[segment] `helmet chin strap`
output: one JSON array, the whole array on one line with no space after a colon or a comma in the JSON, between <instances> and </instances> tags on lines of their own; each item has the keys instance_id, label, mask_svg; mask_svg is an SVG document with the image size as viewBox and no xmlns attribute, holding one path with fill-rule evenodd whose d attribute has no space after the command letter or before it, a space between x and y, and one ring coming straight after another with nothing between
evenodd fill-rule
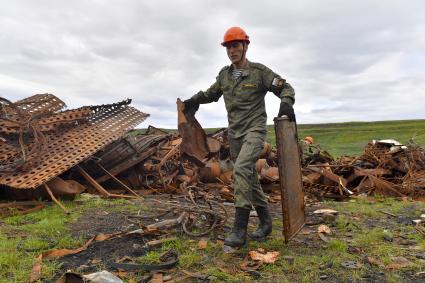
<instances>
[{"instance_id":1,"label":"helmet chin strap","mask_svg":"<svg viewBox=\"0 0 425 283\"><path fill-rule=\"evenodd\" d=\"M243 52L241 58L238 63L240 62L242 63L245 58L246 60L246 51L245 46L246 48L246 42L241 43L243 44Z\"/></svg>"}]
</instances>

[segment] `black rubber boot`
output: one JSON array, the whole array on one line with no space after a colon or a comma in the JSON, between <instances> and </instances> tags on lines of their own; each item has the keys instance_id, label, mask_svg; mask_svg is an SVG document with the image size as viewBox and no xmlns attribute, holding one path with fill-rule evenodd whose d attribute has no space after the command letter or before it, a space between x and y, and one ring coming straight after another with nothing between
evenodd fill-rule
<instances>
[{"instance_id":1,"label":"black rubber boot","mask_svg":"<svg viewBox=\"0 0 425 283\"><path fill-rule=\"evenodd\" d=\"M248 209L240 208L236 207L234 226L229 236L227 236L224 242L224 245L232 247L241 247L245 245L246 244L247 228L249 218L250 210Z\"/></svg>"},{"instance_id":2,"label":"black rubber boot","mask_svg":"<svg viewBox=\"0 0 425 283\"><path fill-rule=\"evenodd\" d=\"M254 240L259 241L265 241L267 236L272 233L272 218L268 209L268 207L260 207L260 206L255 208L258 215L260 221L258 229L249 236Z\"/></svg>"}]
</instances>

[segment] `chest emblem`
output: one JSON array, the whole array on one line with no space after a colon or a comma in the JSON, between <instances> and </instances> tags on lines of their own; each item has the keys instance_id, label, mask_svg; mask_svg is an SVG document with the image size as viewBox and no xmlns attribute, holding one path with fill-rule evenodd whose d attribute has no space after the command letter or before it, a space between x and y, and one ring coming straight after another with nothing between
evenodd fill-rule
<instances>
[{"instance_id":1,"label":"chest emblem","mask_svg":"<svg viewBox=\"0 0 425 283\"><path fill-rule=\"evenodd\" d=\"M254 84L246 83L241 85L243 89L244 88L257 88L257 84Z\"/></svg>"}]
</instances>

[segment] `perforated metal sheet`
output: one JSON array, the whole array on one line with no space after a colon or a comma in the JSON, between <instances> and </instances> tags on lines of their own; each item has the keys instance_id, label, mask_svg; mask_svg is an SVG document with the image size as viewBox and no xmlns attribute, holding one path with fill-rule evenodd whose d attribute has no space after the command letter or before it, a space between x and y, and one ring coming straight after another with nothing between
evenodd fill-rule
<instances>
[{"instance_id":1,"label":"perforated metal sheet","mask_svg":"<svg viewBox=\"0 0 425 283\"><path fill-rule=\"evenodd\" d=\"M24 189L31 188L35 188L54 177L60 174L82 161L113 141L119 138L128 131L145 120L149 115L139 111L132 107L126 106L129 103L119 104L97 108L95 113L88 118L88 122L66 131L52 133L47 136L48 140L48 150L44 155L39 165L28 172L22 172L0 173L0 183L11 187ZM9 151L4 153L13 156L19 155L16 148L6 147L2 146L0 151ZM45 104L44 108L49 107L55 108L57 106L46 106Z\"/></svg>"},{"instance_id":2,"label":"perforated metal sheet","mask_svg":"<svg viewBox=\"0 0 425 283\"><path fill-rule=\"evenodd\" d=\"M85 107L77 109L64 111L59 113L54 113L45 118L35 119L32 121L41 132L49 131L57 129L60 126L67 124L74 124L78 121L83 122L92 114L92 110L88 107ZM0 133L11 134L19 133L22 129L23 124L19 122L19 118L15 120L17 121L0 119ZM29 123L25 123L26 129L29 129L31 124Z\"/></svg>"},{"instance_id":3,"label":"perforated metal sheet","mask_svg":"<svg viewBox=\"0 0 425 283\"><path fill-rule=\"evenodd\" d=\"M36 115L42 113L50 112L54 112L58 111L62 109L66 106L64 102L55 96L51 94L38 94L31 96L13 103L17 108L30 114L31 115ZM13 116L14 114L15 110L9 110Z\"/></svg>"}]
</instances>

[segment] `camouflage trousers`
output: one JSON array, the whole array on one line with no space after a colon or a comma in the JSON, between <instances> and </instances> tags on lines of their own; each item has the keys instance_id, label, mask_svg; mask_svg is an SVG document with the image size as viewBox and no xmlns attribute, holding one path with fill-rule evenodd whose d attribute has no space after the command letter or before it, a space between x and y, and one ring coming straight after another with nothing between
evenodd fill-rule
<instances>
[{"instance_id":1,"label":"camouflage trousers","mask_svg":"<svg viewBox=\"0 0 425 283\"><path fill-rule=\"evenodd\" d=\"M265 138L265 134L254 132L250 132L239 138L232 138L231 136L229 140L231 157L234 163L234 180L233 187L235 198L235 207L250 209L260 206L266 208L268 204L267 199L261 187L255 167L255 164L263 149Z\"/></svg>"}]
</instances>

